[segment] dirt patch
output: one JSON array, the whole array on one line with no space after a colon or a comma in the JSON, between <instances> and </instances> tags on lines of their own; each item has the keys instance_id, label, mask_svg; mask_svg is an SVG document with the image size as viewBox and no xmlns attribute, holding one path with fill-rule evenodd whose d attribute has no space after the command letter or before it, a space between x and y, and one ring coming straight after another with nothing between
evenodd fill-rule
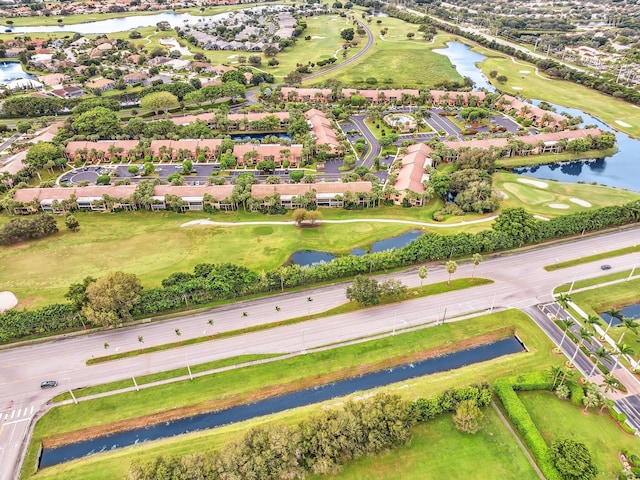
<instances>
[{"instance_id":1,"label":"dirt patch","mask_svg":"<svg viewBox=\"0 0 640 480\"><path fill-rule=\"evenodd\" d=\"M295 391L322 385L405 364L439 356L477 346L494 342L512 335L516 332L513 327L505 327L481 336L462 340L454 345L445 345L429 350L393 357L377 363L356 366L325 374L306 378L302 380L280 385L275 385L250 392L219 399L214 399L187 407L172 409L141 417L119 421L105 425L96 426L43 439L41 444L46 448L53 448L118 432L149 426L198 414L218 411Z\"/></svg>"}]
</instances>

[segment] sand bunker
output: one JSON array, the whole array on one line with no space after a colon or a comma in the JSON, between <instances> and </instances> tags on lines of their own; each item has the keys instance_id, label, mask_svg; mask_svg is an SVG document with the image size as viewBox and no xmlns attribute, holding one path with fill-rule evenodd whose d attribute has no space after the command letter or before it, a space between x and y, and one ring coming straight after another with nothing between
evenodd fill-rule
<instances>
[{"instance_id":1,"label":"sand bunker","mask_svg":"<svg viewBox=\"0 0 640 480\"><path fill-rule=\"evenodd\" d=\"M519 177L518 182L527 184L535 186L539 188L547 188L548 186L547 182L540 181L524 178L520 178Z\"/></svg>"},{"instance_id":2,"label":"sand bunker","mask_svg":"<svg viewBox=\"0 0 640 480\"><path fill-rule=\"evenodd\" d=\"M506 193L500 190L496 190L496 192L500 197L504 199L508 199L510 197Z\"/></svg>"},{"instance_id":3,"label":"sand bunker","mask_svg":"<svg viewBox=\"0 0 640 480\"><path fill-rule=\"evenodd\" d=\"M519 73L526 74L530 73L530 70L520 70Z\"/></svg>"},{"instance_id":4,"label":"sand bunker","mask_svg":"<svg viewBox=\"0 0 640 480\"><path fill-rule=\"evenodd\" d=\"M542 221L549 221L550 219L546 217L539 215L534 215L534 218Z\"/></svg>"},{"instance_id":5,"label":"sand bunker","mask_svg":"<svg viewBox=\"0 0 640 480\"><path fill-rule=\"evenodd\" d=\"M8 291L2 291L0 294L0 313L1 313L14 307L18 304L18 300L16 296L12 292Z\"/></svg>"},{"instance_id":6,"label":"sand bunker","mask_svg":"<svg viewBox=\"0 0 640 480\"><path fill-rule=\"evenodd\" d=\"M324 39L327 37L321 36L315 36L315 35L310 38L312 39Z\"/></svg>"},{"instance_id":7,"label":"sand bunker","mask_svg":"<svg viewBox=\"0 0 640 480\"><path fill-rule=\"evenodd\" d=\"M569 201L571 201L571 202L584 207L591 207L592 205L592 204L588 202L581 199L575 198L570 198Z\"/></svg>"},{"instance_id":8,"label":"sand bunker","mask_svg":"<svg viewBox=\"0 0 640 480\"><path fill-rule=\"evenodd\" d=\"M511 88L514 90L515 90L519 91L522 90L522 87L515 86Z\"/></svg>"},{"instance_id":9,"label":"sand bunker","mask_svg":"<svg viewBox=\"0 0 640 480\"><path fill-rule=\"evenodd\" d=\"M215 225L216 223L211 221L208 219L201 219L199 220L195 220L187 222L181 225L181 227L187 227L201 225Z\"/></svg>"},{"instance_id":10,"label":"sand bunker","mask_svg":"<svg viewBox=\"0 0 640 480\"><path fill-rule=\"evenodd\" d=\"M623 121L619 120L615 120L615 123L623 127L629 128L632 127L631 125Z\"/></svg>"},{"instance_id":11,"label":"sand bunker","mask_svg":"<svg viewBox=\"0 0 640 480\"><path fill-rule=\"evenodd\" d=\"M550 208L559 209L566 209L570 208L568 205L564 204L550 204L548 205Z\"/></svg>"}]
</instances>

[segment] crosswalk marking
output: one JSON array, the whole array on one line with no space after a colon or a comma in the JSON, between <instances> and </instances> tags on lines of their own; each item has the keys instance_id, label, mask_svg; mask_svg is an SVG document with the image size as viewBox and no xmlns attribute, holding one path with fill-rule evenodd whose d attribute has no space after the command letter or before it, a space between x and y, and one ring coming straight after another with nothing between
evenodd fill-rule
<instances>
[{"instance_id":1,"label":"crosswalk marking","mask_svg":"<svg viewBox=\"0 0 640 480\"><path fill-rule=\"evenodd\" d=\"M30 406L22 407L17 410L13 409L9 411L5 410L5 412L0 412L0 421L5 422L16 419L24 418L28 418L32 417L35 411L35 405Z\"/></svg>"}]
</instances>

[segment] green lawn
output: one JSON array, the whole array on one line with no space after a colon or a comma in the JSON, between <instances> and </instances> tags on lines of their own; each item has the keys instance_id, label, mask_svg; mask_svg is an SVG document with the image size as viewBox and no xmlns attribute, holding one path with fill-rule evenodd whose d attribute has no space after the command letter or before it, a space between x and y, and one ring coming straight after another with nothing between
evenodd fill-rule
<instances>
[{"instance_id":1,"label":"green lawn","mask_svg":"<svg viewBox=\"0 0 640 480\"><path fill-rule=\"evenodd\" d=\"M494 176L494 187L509 196L501 202L501 208L516 207L523 207L531 213L549 217L574 213L597 208L607 205L623 204L640 198L640 194L624 190L614 189L602 186L594 185L556 182L533 179L528 180L545 183L546 188L542 188L533 184L523 182L527 177L506 172L496 172ZM586 207L571 201L570 199L578 199L590 203L592 207ZM553 208L548 206L552 204L564 205L569 208Z\"/></svg>"},{"instance_id":2,"label":"green lawn","mask_svg":"<svg viewBox=\"0 0 640 480\"><path fill-rule=\"evenodd\" d=\"M393 86L420 88L429 88L443 81L463 80L447 57L433 52L433 48L444 48L448 36L438 36L433 43L425 43L422 34L418 32L419 25L410 24L395 18L385 17L375 19L383 22L379 24L372 22L369 26L375 37L374 44L366 54L347 68L338 70L309 81L310 84L320 84L330 78L341 81L344 85L361 88L383 88ZM379 33L382 28L387 28L388 32L384 39L380 38ZM376 78L377 84L366 83L367 78ZM416 34L412 40L406 37L408 31Z\"/></svg>"},{"instance_id":3,"label":"green lawn","mask_svg":"<svg viewBox=\"0 0 640 480\"><path fill-rule=\"evenodd\" d=\"M215 409L224 398L234 397L240 400L252 395L256 389L282 385L292 382L302 384L339 371L355 374L364 366L395 358L397 362L404 356L477 337L500 328L514 328L530 351L513 355L455 370L416 379L402 385L392 385L379 390L394 391L406 398L430 397L451 387L477 382L488 381L520 371L539 370L562 361L551 353L551 343L527 316L515 310L479 317L469 321L450 323L434 328L403 334L328 351L315 353L269 364L243 368L193 380L147 389L144 393L132 392L56 408L37 422L22 478L27 478L35 457L35 446L44 438L98 424L107 424L119 420L138 417L145 414L203 402ZM243 432L251 425L262 424L268 421L298 422L322 406L312 405L263 418L208 431L138 446L109 454L46 469L38 473L37 478L56 479L79 478L80 472L83 479L120 478L133 458L148 459L160 453L179 454L191 451L206 451ZM332 405L336 403L335 399L324 403Z\"/></svg>"},{"instance_id":4,"label":"green lawn","mask_svg":"<svg viewBox=\"0 0 640 480\"><path fill-rule=\"evenodd\" d=\"M484 480L488 478L501 479L536 480L537 475L493 409L489 407L484 410L486 417L484 429L474 435L464 434L455 429L451 415L443 415L430 422L416 426L410 443L379 456L360 459L349 464L340 473L330 477L342 480L366 480L373 479L396 480L432 480L451 479ZM318 480L325 476L312 476L311 479Z\"/></svg>"},{"instance_id":5,"label":"green lawn","mask_svg":"<svg viewBox=\"0 0 640 480\"><path fill-rule=\"evenodd\" d=\"M624 433L606 413L602 415L598 414L597 409L592 409L588 415L583 414L581 408L572 405L569 401L557 399L551 392L517 392L520 398L524 404L542 435L549 444L555 439L570 438L582 442L588 447L594 461L600 472L596 479L608 480L617 478L617 474L622 470L622 466L617 457L618 452L625 447L636 453L640 451L640 439Z\"/></svg>"},{"instance_id":6,"label":"green lawn","mask_svg":"<svg viewBox=\"0 0 640 480\"><path fill-rule=\"evenodd\" d=\"M578 108L599 118L611 126L628 134L635 137L640 137L640 115L638 109L631 104L604 94L584 86L571 82L548 78L542 73L542 78L535 73L536 66L517 60L517 63L497 52L476 46L473 50L489 57L478 65L487 76L490 71L495 70L500 75L507 75L508 81L503 85L493 84L501 90L513 94L544 100L564 106ZM625 122L631 127L621 125L615 121Z\"/></svg>"},{"instance_id":7,"label":"green lawn","mask_svg":"<svg viewBox=\"0 0 640 480\"><path fill-rule=\"evenodd\" d=\"M327 224L311 229L302 229L289 225L279 226L199 227L179 228L182 223L199 218L210 217L215 220L236 220L243 215L227 214L209 215L202 213L185 215L142 211L118 214L76 213L82 229L74 234L64 228L63 219L59 219L61 232L45 239L18 244L0 250L0 263L2 267L0 278L0 290L9 290L15 292L23 306L40 306L48 303L61 301L70 283L77 282L89 275L99 277L112 270L122 270L137 274L145 286L157 286L163 278L176 271L189 271L198 263L230 262L245 265L258 271L273 269L283 264L294 251L301 249L315 249L347 254L351 248L370 245L374 241L397 235L415 228L409 225L356 223L348 224ZM291 216L266 217L259 214L250 217L256 220L287 221Z\"/></svg>"},{"instance_id":8,"label":"green lawn","mask_svg":"<svg viewBox=\"0 0 640 480\"><path fill-rule=\"evenodd\" d=\"M634 246L601 253L555 264L545 266L544 269L548 271L552 271L599 260L611 258L637 252L640 252L640 246L636 245Z\"/></svg>"}]
</instances>

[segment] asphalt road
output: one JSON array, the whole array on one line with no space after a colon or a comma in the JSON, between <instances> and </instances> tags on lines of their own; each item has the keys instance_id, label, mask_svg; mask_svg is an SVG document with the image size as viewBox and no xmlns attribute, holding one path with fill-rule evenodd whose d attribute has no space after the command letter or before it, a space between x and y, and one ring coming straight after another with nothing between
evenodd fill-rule
<instances>
[{"instance_id":1,"label":"asphalt road","mask_svg":"<svg viewBox=\"0 0 640 480\"><path fill-rule=\"evenodd\" d=\"M381 151L381 147L377 139L365 124L366 115L356 115L350 117L350 122L354 124L359 131L363 135L369 146L365 157L361 160L360 165L368 167L370 170L373 166L373 160L376 156L380 156Z\"/></svg>"},{"instance_id":2,"label":"asphalt road","mask_svg":"<svg viewBox=\"0 0 640 480\"><path fill-rule=\"evenodd\" d=\"M524 308L550 301L553 287L560 284L629 269L636 262L640 263L640 255L632 254L607 260L613 269L603 273L596 262L551 272L542 269L545 265L634 245L640 237L640 227L583 238L512 254L498 255L485 259L476 269L476 276L494 279L496 283L399 303L262 331L87 367L85 361L92 357L177 341L175 329L181 330L181 340L324 311L345 302L345 283L228 305L208 312L188 315L171 320L87 335L52 340L39 344L0 350L0 464L0 480L11 480L32 417L51 397L65 389L87 386L249 353L286 353L407 327L496 308ZM443 265L430 265L427 283L446 281L447 275ZM420 285L416 269L392 275L410 287ZM473 264L461 264L453 278L471 276ZM53 390L40 390L40 381L55 379L61 384ZM144 345L139 344L138 335L143 337ZM213 327L207 323L213 318Z\"/></svg>"}]
</instances>

